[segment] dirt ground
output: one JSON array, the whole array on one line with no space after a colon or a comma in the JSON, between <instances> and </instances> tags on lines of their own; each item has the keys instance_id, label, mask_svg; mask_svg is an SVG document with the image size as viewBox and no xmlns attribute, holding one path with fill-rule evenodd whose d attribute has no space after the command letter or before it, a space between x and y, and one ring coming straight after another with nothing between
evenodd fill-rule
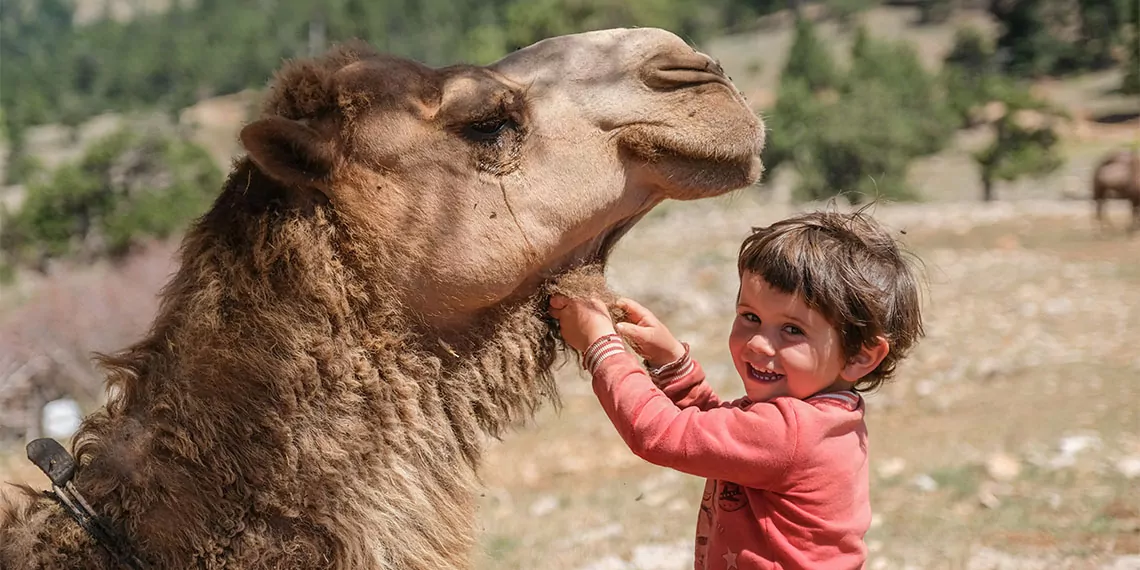
<instances>
[{"instance_id":1,"label":"dirt ground","mask_svg":"<svg viewBox=\"0 0 1140 570\"><path fill-rule=\"evenodd\" d=\"M868 568L1020 569L1025 568L1140 568L1140 344L1140 237L1128 240L1120 229L1127 217L1122 203L1113 211L1116 230L1096 230L1084 202L1024 201L993 204L882 205L876 211L924 261L929 282L925 302L928 335L901 368L897 381L868 398L874 521L867 540L873 556ZM585 378L572 363L559 370L565 403L561 411L546 410L533 424L495 444L486 465L481 569L663 570L691 567L691 540L702 481L644 463L627 451L599 408ZM672 205L634 229L616 253L608 277L615 290L643 301L690 343L724 397L743 395L725 348L735 289L734 249L749 227L773 221L792 210L746 194L723 201Z\"/></svg>"},{"instance_id":2,"label":"dirt ground","mask_svg":"<svg viewBox=\"0 0 1140 570\"><path fill-rule=\"evenodd\" d=\"M871 569L1140 569L1140 352L1140 235L1130 239L1122 232L1128 214L1122 202L1111 209L1113 228L1104 231L1092 225L1090 203L1058 200L1021 200L982 205L969 202L879 205L875 211L924 262L927 285L924 307L928 333L891 385L868 397L874 523L867 537ZM625 448L599 408L585 378L572 362L558 370L564 402L560 410L545 409L534 421L491 444L483 473L486 488L481 500L479 569L678 570L691 567L692 534L702 481L644 463ZM799 209L768 201L769 193L751 189L717 201L666 204L632 231L615 252L608 278L613 289L646 303L689 343L723 397L739 396L742 390L724 350L735 289L734 251L748 227L768 223ZM17 453L0 458L0 478L43 485L43 478Z\"/></svg>"},{"instance_id":3,"label":"dirt ground","mask_svg":"<svg viewBox=\"0 0 1140 570\"><path fill-rule=\"evenodd\" d=\"M977 171L969 156L985 133L964 133L955 148L915 164L910 175L928 202L879 205L875 211L924 260L929 283L924 305L928 333L891 385L868 397L874 519L867 540L872 554L868 569L1026 570L1031 569L1140 569L1140 238L1122 234L1128 215L1122 202L1111 207L1112 230L1096 228L1085 196L1092 166L1104 150L1140 140L1140 121L1101 127L1085 119L1121 110L1140 113L1140 100L1125 101L1106 92L1120 78L1116 71L1040 87L1043 94L1066 106L1077 119L1065 134L1066 166L1050 178L1001 185L999 202L980 205ZM558 371L564 400L560 410L546 409L532 422L492 444L484 467L479 570L667 570L691 568L692 538L702 481L643 463L626 449L599 408L585 378L572 363ZM725 349L736 283L734 264L737 245L749 228L816 205L785 206L788 180L781 173L763 185L714 201L666 204L637 226L617 248L609 274L611 287L652 307L692 348L723 397L742 393ZM707 46L762 108L791 37L784 28L726 37ZM953 36L948 28L910 29L898 11L874 11L876 33L910 38L924 46L923 60L936 61ZM0 457L0 480L24 480L41 486L45 481L18 453ZM212 124L207 108L191 118L209 128ZM240 109L237 98L226 109Z\"/></svg>"}]
</instances>

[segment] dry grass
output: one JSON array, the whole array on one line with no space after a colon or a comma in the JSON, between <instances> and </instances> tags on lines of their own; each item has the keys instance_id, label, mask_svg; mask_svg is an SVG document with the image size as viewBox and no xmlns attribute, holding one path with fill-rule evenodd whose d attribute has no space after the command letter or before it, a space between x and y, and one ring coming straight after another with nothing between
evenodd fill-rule
<instances>
[{"instance_id":1,"label":"dry grass","mask_svg":"<svg viewBox=\"0 0 1140 570\"><path fill-rule=\"evenodd\" d=\"M1062 201L1024 201L992 204L954 203L880 206L875 212L926 260L930 282L926 310L930 334L901 369L898 381L869 398L875 524L867 538L874 552L870 568L1065 568L1136 567L1126 556L1140 556L1140 495L1128 461L1140 461L1140 414L1138 410L1140 355L1135 342L1140 336L1140 240L1094 230L1088 204ZM572 366L559 370L565 403L560 413L547 409L531 424L493 445L485 465L480 568L504 570L541 567L553 570L686 568L701 481L643 463L627 451L601 412L584 378ZM750 226L769 222L792 212L753 190L716 201L667 205L634 229L616 250L608 281L616 290L644 301L690 342L723 396L739 395L740 389L724 349L736 283L733 261L737 244ZM0 461L3 479L45 483L17 453ZM1123 225L1125 211L1117 206L1112 213L1117 226Z\"/></svg>"},{"instance_id":2,"label":"dry grass","mask_svg":"<svg viewBox=\"0 0 1140 570\"><path fill-rule=\"evenodd\" d=\"M978 135L964 134L955 148L916 164L910 176L931 203L881 206L876 213L928 262L930 284L926 311L930 333L901 370L897 381L869 399L875 523L867 538L874 554L869 568L1025 569L1032 568L1140 568L1140 470L1140 393L1140 237L1129 240L1119 233L1127 218L1122 204L1112 205L1115 231L1104 233L1091 224L1091 203L1058 199L1086 196L1091 165L1106 149L1140 138L1136 124L1070 131L1066 139L1067 166L1049 179L999 186L1002 202L984 206L973 201L981 191L968 151L979 143ZM580 373L568 366L559 372L565 403L560 413L547 409L530 425L493 444L485 465L479 569L618 570L687 569L701 481L646 464L629 453L611 428ZM767 199L783 181L714 201L665 205L636 227L615 252L609 284L651 307L690 343L724 397L741 393L724 349L736 283L733 261L739 241L750 226L774 221L792 211ZM791 34L776 28L725 38L701 47L719 58L755 102L771 95ZM1138 105L1105 93L1111 73L1041 86L1045 95L1081 114ZM934 62L949 45L951 28L909 29L907 10L881 9L868 15L875 34L917 41L924 61ZM0 459L0 478L45 483L18 455Z\"/></svg>"},{"instance_id":3,"label":"dry grass","mask_svg":"<svg viewBox=\"0 0 1140 570\"><path fill-rule=\"evenodd\" d=\"M1140 239L1094 233L1085 203L1023 202L986 208L971 204L881 206L877 211L927 263L930 281L926 311L930 333L901 370L900 379L869 399L875 524L867 538L874 551L871 568L1094 568L1127 555L1140 555L1140 496L1120 465L1127 459L1140 462L1140 414L1137 410L1140 324ZM561 370L566 406L560 414L546 412L531 426L493 448L485 473L483 569L685 568L701 481L642 463L622 446L577 370ZM715 203L676 204L634 229L616 253L609 280L618 291L643 300L689 341L725 396L741 392L724 349L736 280L732 262L736 246L749 226L776 220L790 210L740 195ZM1000 470L1006 464L1017 465L1016 477ZM1060 449L1088 446L1070 457Z\"/></svg>"}]
</instances>

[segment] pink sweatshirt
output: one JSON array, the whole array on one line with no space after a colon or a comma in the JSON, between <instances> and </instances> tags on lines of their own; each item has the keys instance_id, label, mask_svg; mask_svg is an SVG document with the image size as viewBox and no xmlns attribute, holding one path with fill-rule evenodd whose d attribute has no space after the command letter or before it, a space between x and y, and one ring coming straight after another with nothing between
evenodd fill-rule
<instances>
[{"instance_id":1,"label":"pink sweatshirt","mask_svg":"<svg viewBox=\"0 0 1140 570\"><path fill-rule=\"evenodd\" d=\"M865 564L866 550L863 540L871 519L868 487L867 438L862 399L854 391L824 394L801 400L786 396L755 404L746 398L722 403L712 391L699 364L688 358L658 375L655 382L615 335L592 345L584 360L593 377L593 388L609 418L634 454L652 463L707 479L697 523L695 570L758 569L859 569Z\"/></svg>"}]
</instances>

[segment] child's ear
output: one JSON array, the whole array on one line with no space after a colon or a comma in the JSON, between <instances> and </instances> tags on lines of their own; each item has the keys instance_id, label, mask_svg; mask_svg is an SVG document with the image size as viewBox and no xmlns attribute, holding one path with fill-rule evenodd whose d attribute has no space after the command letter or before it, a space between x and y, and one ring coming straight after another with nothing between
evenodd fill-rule
<instances>
[{"instance_id":1,"label":"child's ear","mask_svg":"<svg viewBox=\"0 0 1140 570\"><path fill-rule=\"evenodd\" d=\"M845 381L853 383L874 371L888 354L890 349L889 344L884 336L877 336L873 345L863 345L858 353L848 360L840 374Z\"/></svg>"}]
</instances>

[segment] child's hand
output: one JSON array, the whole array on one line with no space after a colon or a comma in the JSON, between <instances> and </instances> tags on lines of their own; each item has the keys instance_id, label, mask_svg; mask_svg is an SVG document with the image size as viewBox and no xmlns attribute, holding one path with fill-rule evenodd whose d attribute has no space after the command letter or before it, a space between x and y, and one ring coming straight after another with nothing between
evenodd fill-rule
<instances>
[{"instance_id":1,"label":"child's hand","mask_svg":"<svg viewBox=\"0 0 1140 570\"><path fill-rule=\"evenodd\" d=\"M596 299L574 299L561 295L553 295L550 300L550 315L559 321L561 336L566 343L579 352L583 352L595 341L605 335L616 333L606 304Z\"/></svg>"},{"instance_id":2,"label":"child's hand","mask_svg":"<svg viewBox=\"0 0 1140 570\"><path fill-rule=\"evenodd\" d=\"M625 310L629 322L624 322L616 324L617 332L627 339L633 347L647 362L650 367L659 367L681 358L685 353L685 348L653 313L635 301L628 299L622 299L616 304Z\"/></svg>"}]
</instances>

